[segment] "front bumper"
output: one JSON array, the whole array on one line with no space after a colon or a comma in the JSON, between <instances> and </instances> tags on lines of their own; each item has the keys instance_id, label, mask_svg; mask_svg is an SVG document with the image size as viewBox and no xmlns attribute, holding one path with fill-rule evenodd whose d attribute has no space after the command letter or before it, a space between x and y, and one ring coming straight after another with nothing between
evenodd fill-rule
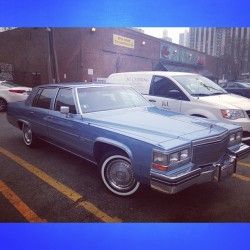
<instances>
[{"instance_id":1,"label":"front bumper","mask_svg":"<svg viewBox=\"0 0 250 250\"><path fill-rule=\"evenodd\" d=\"M250 152L250 146L247 145L243 143L240 144L240 145L229 148L229 154L233 155L238 158L239 157L243 155L245 155L245 154Z\"/></svg>"},{"instance_id":2,"label":"front bumper","mask_svg":"<svg viewBox=\"0 0 250 250\"><path fill-rule=\"evenodd\" d=\"M215 180L220 181L230 176L236 172L236 167L237 157L247 153L250 151L250 147L244 144L243 144L235 148L231 148L228 154L227 154L218 162L197 168L194 164L190 163L176 172L170 174L164 173L151 169L150 174L150 182L151 188L165 193L172 194L176 193L194 185L209 182Z\"/></svg>"}]
</instances>

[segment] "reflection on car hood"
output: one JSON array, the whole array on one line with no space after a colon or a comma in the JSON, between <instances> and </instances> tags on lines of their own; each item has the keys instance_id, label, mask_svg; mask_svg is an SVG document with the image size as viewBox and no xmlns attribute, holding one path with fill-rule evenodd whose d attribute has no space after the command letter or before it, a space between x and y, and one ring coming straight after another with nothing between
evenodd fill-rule
<instances>
[{"instance_id":1,"label":"reflection on car hood","mask_svg":"<svg viewBox=\"0 0 250 250\"><path fill-rule=\"evenodd\" d=\"M153 143L152 142L159 144L177 138L188 141L193 140L200 139L221 134L227 131L227 128L233 127L237 127L233 125L223 124L224 128L217 125L223 125L218 122L212 122L206 119L188 116L179 113L171 112L153 107L149 108L141 108L107 111L91 113L84 115L84 121L87 117L87 122L94 126L105 128L109 130L115 130L120 133L143 140Z\"/></svg>"},{"instance_id":2,"label":"reflection on car hood","mask_svg":"<svg viewBox=\"0 0 250 250\"><path fill-rule=\"evenodd\" d=\"M249 99L238 95L232 94L224 94L222 95L218 95L206 97L200 97L200 100L203 100L216 105L222 108L238 109L245 110L250 110L250 101ZM226 105L223 105L224 104Z\"/></svg>"}]
</instances>

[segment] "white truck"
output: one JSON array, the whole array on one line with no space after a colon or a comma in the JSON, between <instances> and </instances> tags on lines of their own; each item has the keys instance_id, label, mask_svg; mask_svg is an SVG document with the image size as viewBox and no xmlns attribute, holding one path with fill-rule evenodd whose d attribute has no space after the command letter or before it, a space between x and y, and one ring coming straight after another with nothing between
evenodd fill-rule
<instances>
[{"instance_id":1,"label":"white truck","mask_svg":"<svg viewBox=\"0 0 250 250\"><path fill-rule=\"evenodd\" d=\"M201 75L192 73L155 71L147 71L145 72L135 72L115 73L110 75L107 79L106 83L112 83L132 86L153 104L160 108L183 113L188 115L201 117L239 125L243 127L243 140L250 140L250 99L233 94L231 94L209 79Z\"/></svg>"}]
</instances>

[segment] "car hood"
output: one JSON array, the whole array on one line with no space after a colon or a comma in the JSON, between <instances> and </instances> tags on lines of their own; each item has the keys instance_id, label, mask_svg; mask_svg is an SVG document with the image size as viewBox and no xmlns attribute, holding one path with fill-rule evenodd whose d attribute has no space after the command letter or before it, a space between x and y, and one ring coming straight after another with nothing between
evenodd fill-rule
<instances>
[{"instance_id":1,"label":"car hood","mask_svg":"<svg viewBox=\"0 0 250 250\"><path fill-rule=\"evenodd\" d=\"M206 97L200 97L200 100L202 100L218 106L222 108L237 109L246 110L250 110L250 101L249 99L238 95L232 94L224 94L222 95L218 95Z\"/></svg>"},{"instance_id":2,"label":"car hood","mask_svg":"<svg viewBox=\"0 0 250 250\"><path fill-rule=\"evenodd\" d=\"M237 127L233 125L222 124L226 127L221 127L219 122L212 122L206 119L188 116L181 114L160 109L153 107L148 108L141 108L117 110L109 111L97 112L90 114L84 115L83 119L87 118L89 124L110 130L114 130L125 135L152 143L153 142L159 144L170 140L177 139L185 140L187 141L200 139L221 134L226 132L228 127Z\"/></svg>"}]
</instances>

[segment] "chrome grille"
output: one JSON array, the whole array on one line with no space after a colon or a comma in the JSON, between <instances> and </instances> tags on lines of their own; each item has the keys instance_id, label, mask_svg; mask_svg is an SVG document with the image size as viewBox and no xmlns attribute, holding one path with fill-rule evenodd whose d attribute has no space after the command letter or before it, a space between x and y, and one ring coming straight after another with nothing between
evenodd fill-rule
<instances>
[{"instance_id":1,"label":"chrome grille","mask_svg":"<svg viewBox=\"0 0 250 250\"><path fill-rule=\"evenodd\" d=\"M193 153L192 162L197 165L200 166L208 165L209 164L219 161L224 154L225 154L227 150L228 140L229 142L229 138L228 136L223 139L219 141L213 142L212 142L205 144L195 145L193 148Z\"/></svg>"}]
</instances>

